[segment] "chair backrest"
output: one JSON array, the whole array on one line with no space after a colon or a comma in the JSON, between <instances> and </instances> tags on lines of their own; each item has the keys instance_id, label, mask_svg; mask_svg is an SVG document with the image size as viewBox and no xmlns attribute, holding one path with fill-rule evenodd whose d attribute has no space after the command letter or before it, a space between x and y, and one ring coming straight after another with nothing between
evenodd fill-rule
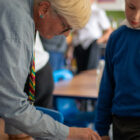
<instances>
[{"instance_id":1,"label":"chair backrest","mask_svg":"<svg viewBox=\"0 0 140 140\"><path fill-rule=\"evenodd\" d=\"M61 80L69 80L73 78L73 75L71 71L66 69L59 69L61 70L57 70L53 72L53 78L55 83Z\"/></svg>"},{"instance_id":2,"label":"chair backrest","mask_svg":"<svg viewBox=\"0 0 140 140\"><path fill-rule=\"evenodd\" d=\"M36 109L41 111L46 114L50 116L57 121L63 123L64 121L64 119L63 114L57 111L51 109L43 108L45 107L40 107L36 106Z\"/></svg>"},{"instance_id":3,"label":"chair backrest","mask_svg":"<svg viewBox=\"0 0 140 140\"><path fill-rule=\"evenodd\" d=\"M67 116L79 113L79 111L77 107L77 105L75 99L67 98L65 98L57 97L55 101L56 101L56 109L61 112L64 116L64 118Z\"/></svg>"}]
</instances>

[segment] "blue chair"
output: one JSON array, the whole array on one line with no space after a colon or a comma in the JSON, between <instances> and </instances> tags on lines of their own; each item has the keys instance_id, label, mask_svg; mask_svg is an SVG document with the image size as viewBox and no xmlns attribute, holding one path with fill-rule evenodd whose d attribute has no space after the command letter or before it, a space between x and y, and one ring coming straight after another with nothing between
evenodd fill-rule
<instances>
[{"instance_id":1,"label":"blue chair","mask_svg":"<svg viewBox=\"0 0 140 140\"><path fill-rule=\"evenodd\" d=\"M86 127L87 127L89 123L93 123L94 121L95 116L95 112L88 112L80 111L77 106L76 100L71 98L66 98L56 97L54 101L55 106L56 110L57 110L63 114L64 118L64 124L65 124L69 126ZM59 70L58 72L58 70L53 72L53 75L55 83L56 83L60 80L69 80L73 78L73 75L71 71L63 69L64 70Z\"/></svg>"},{"instance_id":2,"label":"blue chair","mask_svg":"<svg viewBox=\"0 0 140 140\"><path fill-rule=\"evenodd\" d=\"M46 114L50 116L55 120L62 123L64 122L64 119L63 114L57 111L50 109L49 109L42 107L36 106L36 109L41 111Z\"/></svg>"},{"instance_id":3,"label":"blue chair","mask_svg":"<svg viewBox=\"0 0 140 140\"><path fill-rule=\"evenodd\" d=\"M71 80L73 78L73 74L70 70L64 69L59 69L61 70L57 70L53 72L53 78L55 83L61 80Z\"/></svg>"},{"instance_id":4,"label":"blue chair","mask_svg":"<svg viewBox=\"0 0 140 140\"><path fill-rule=\"evenodd\" d=\"M80 111L77 106L76 101L75 99L67 98L63 98L57 97L55 101L56 103L56 109L63 114L64 118L64 124L68 125L69 126L85 127L86 127L90 124L88 123L93 123L94 121L95 116L95 112L90 112Z\"/></svg>"}]
</instances>

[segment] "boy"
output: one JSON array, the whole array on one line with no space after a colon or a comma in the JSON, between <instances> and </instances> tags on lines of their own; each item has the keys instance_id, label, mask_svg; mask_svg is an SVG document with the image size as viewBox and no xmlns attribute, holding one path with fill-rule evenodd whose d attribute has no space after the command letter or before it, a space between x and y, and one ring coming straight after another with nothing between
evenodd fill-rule
<instances>
[{"instance_id":1,"label":"boy","mask_svg":"<svg viewBox=\"0 0 140 140\"><path fill-rule=\"evenodd\" d=\"M126 20L125 25L122 26L112 34L110 38L107 46L106 55L106 62L104 71L100 87L97 111L96 128L98 132L102 137L102 140L109 140L108 133L110 124L113 123L113 140L140 140L140 81L139 83L140 75L140 71L139 73L140 67L140 29L139 31L140 25L140 0L125 0L125 8Z\"/></svg>"}]
</instances>

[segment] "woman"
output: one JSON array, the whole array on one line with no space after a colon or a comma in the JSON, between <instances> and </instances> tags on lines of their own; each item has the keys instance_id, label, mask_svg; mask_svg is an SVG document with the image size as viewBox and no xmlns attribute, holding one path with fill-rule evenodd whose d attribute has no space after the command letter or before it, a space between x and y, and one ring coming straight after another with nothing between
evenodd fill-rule
<instances>
[{"instance_id":1,"label":"woman","mask_svg":"<svg viewBox=\"0 0 140 140\"><path fill-rule=\"evenodd\" d=\"M32 61L33 47L35 29L39 31L41 35L47 38L51 38L55 35L59 35L62 34L66 36L70 33L71 28L75 29L82 28L86 23L89 18L90 14L90 5L88 0L58 0L12 0L5 0L0 2L0 38L1 42L0 47L0 105L0 116L5 119L6 123L6 132L12 136L10 138L15 140L21 138L26 138L31 139L30 137L22 133L26 133L31 136L44 138L45 139L73 139L80 139L87 140L88 138L95 139L99 136L94 132L87 128L69 128L66 126L55 121L50 117L38 111L28 102L28 98L27 94L23 92L27 76L30 70L30 65Z\"/></svg>"}]
</instances>

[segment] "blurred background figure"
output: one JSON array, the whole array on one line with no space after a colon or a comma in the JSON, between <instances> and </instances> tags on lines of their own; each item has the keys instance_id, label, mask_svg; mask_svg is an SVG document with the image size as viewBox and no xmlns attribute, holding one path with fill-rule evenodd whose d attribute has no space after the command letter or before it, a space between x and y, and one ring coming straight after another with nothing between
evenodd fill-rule
<instances>
[{"instance_id":1,"label":"blurred background figure","mask_svg":"<svg viewBox=\"0 0 140 140\"><path fill-rule=\"evenodd\" d=\"M46 51L45 51L43 47L44 47L40 39L40 38L38 31L36 35L35 50L35 65L36 77L36 81L35 98L35 106L38 106L48 108L53 108L53 95L52 95L54 87L53 75L52 74L52 69L49 63L49 53Z\"/></svg>"},{"instance_id":2,"label":"blurred background figure","mask_svg":"<svg viewBox=\"0 0 140 140\"><path fill-rule=\"evenodd\" d=\"M112 31L113 31L109 20L104 10L103 10L97 6L94 0L91 0L92 6L92 13L89 21L84 28L77 31L73 34L73 39L72 43L74 47L74 54L77 64L77 73L78 73L84 70L90 69L97 68L100 57L100 52L102 45L106 43ZM72 54L72 51L71 47L69 47L71 51Z\"/></svg>"},{"instance_id":3,"label":"blurred background figure","mask_svg":"<svg viewBox=\"0 0 140 140\"><path fill-rule=\"evenodd\" d=\"M41 40L43 44L45 50L49 53L50 57L49 62L51 66L53 71L65 68L65 54L67 47L66 37L63 35L58 35L60 36L56 36L51 39L45 39L42 37L41 36Z\"/></svg>"}]
</instances>

